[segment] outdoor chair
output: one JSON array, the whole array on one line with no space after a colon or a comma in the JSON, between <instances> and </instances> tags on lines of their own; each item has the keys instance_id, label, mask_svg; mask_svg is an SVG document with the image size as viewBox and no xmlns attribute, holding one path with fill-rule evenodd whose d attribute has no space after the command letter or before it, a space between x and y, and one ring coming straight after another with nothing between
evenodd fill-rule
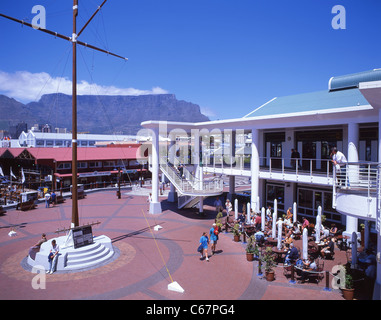
<instances>
[{"instance_id":1,"label":"outdoor chair","mask_svg":"<svg viewBox=\"0 0 381 320\"><path fill-rule=\"evenodd\" d=\"M317 284L324 279L324 272L323 274L324 268L324 260L317 259L319 260L316 260L317 269L314 271L308 272L310 271L306 271L307 273L307 278L309 281L314 280L318 283Z\"/></svg>"}]
</instances>

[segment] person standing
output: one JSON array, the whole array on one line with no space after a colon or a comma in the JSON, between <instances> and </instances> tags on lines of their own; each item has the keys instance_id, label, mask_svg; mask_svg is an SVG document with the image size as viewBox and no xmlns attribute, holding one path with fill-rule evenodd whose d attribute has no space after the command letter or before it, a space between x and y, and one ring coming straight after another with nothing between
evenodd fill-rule
<instances>
[{"instance_id":1,"label":"person standing","mask_svg":"<svg viewBox=\"0 0 381 320\"><path fill-rule=\"evenodd\" d=\"M342 178L341 174L342 174L341 170L341 166L345 165L347 162L347 160L345 156L342 152L338 151L336 147L335 147L331 149L332 162L336 169L336 175L338 179L338 184L340 185L345 184L345 179Z\"/></svg>"},{"instance_id":2,"label":"person standing","mask_svg":"<svg viewBox=\"0 0 381 320\"><path fill-rule=\"evenodd\" d=\"M232 204L229 199L227 199L225 205L227 213L227 216L229 216L229 215L232 210Z\"/></svg>"},{"instance_id":3,"label":"person standing","mask_svg":"<svg viewBox=\"0 0 381 320\"><path fill-rule=\"evenodd\" d=\"M218 228L216 224L217 223L213 223L213 224L209 232L210 240L211 245L212 255L215 253L216 249L216 247L218 239Z\"/></svg>"},{"instance_id":4,"label":"person standing","mask_svg":"<svg viewBox=\"0 0 381 320\"><path fill-rule=\"evenodd\" d=\"M209 262L208 253L208 249L209 239L206 232L203 232L203 233L200 239L200 245L202 249L201 253L201 257L200 259L201 261L204 257L205 254L206 260L207 261Z\"/></svg>"},{"instance_id":5,"label":"person standing","mask_svg":"<svg viewBox=\"0 0 381 320\"><path fill-rule=\"evenodd\" d=\"M218 213L223 211L222 203L220 199L218 198L220 197L217 197L214 203L214 205L216 209L216 213L218 214Z\"/></svg>"},{"instance_id":6,"label":"person standing","mask_svg":"<svg viewBox=\"0 0 381 320\"><path fill-rule=\"evenodd\" d=\"M51 195L49 192L46 192L45 196L45 200L46 208L49 208L50 205Z\"/></svg>"}]
</instances>

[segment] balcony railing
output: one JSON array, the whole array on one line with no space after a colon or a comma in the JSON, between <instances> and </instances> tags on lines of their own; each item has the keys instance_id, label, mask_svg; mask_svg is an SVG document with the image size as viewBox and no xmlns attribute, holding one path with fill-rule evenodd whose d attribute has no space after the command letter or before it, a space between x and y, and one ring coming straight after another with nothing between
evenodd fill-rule
<instances>
[{"instance_id":1,"label":"balcony railing","mask_svg":"<svg viewBox=\"0 0 381 320\"><path fill-rule=\"evenodd\" d=\"M378 189L379 173L379 163L363 162L357 162L355 163L349 163L334 167L333 178L334 176L333 182L334 190L340 190L359 191L364 192L365 190L370 198L371 193L375 193Z\"/></svg>"},{"instance_id":2,"label":"balcony railing","mask_svg":"<svg viewBox=\"0 0 381 320\"><path fill-rule=\"evenodd\" d=\"M325 177L327 181L333 177L333 167L331 163L331 159L314 159L304 158L300 159L290 158L260 157L259 159L260 169L260 173L267 173L270 177L274 174L286 176L286 174L308 176L312 178L313 176ZM205 157L203 159L203 166L215 171L230 170L231 175L232 174L239 171L248 175L251 170L251 156L242 156L230 157L225 156Z\"/></svg>"}]
</instances>

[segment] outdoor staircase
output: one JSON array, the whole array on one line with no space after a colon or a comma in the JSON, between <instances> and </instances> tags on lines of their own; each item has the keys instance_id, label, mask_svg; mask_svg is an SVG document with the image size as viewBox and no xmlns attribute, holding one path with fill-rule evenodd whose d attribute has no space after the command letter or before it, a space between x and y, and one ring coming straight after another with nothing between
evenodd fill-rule
<instances>
[{"instance_id":1,"label":"outdoor staircase","mask_svg":"<svg viewBox=\"0 0 381 320\"><path fill-rule=\"evenodd\" d=\"M101 243L94 243L81 248L67 253L66 258L64 269L73 270L89 268L102 263L106 261L112 257L114 253L106 246Z\"/></svg>"},{"instance_id":2,"label":"outdoor staircase","mask_svg":"<svg viewBox=\"0 0 381 320\"><path fill-rule=\"evenodd\" d=\"M162 172L175 187L178 193L178 208L186 208L195 207L199 202L201 197L205 198L211 196L221 195L223 191L223 181L221 178L205 179L202 181L198 179L184 166L182 176L177 168L165 158L162 158L160 162L160 169Z\"/></svg>"}]
</instances>

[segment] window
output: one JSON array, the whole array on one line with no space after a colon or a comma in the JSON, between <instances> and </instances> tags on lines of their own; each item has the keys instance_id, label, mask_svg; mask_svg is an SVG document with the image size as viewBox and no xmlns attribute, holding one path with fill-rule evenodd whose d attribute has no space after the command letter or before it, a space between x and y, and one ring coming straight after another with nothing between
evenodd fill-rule
<instances>
[{"instance_id":1,"label":"window","mask_svg":"<svg viewBox=\"0 0 381 320\"><path fill-rule=\"evenodd\" d=\"M62 146L63 145L63 141L61 140L56 140L55 143L56 146Z\"/></svg>"},{"instance_id":2,"label":"window","mask_svg":"<svg viewBox=\"0 0 381 320\"><path fill-rule=\"evenodd\" d=\"M44 140L36 140L36 145L39 146L44 146Z\"/></svg>"},{"instance_id":3,"label":"window","mask_svg":"<svg viewBox=\"0 0 381 320\"><path fill-rule=\"evenodd\" d=\"M115 165L115 161L104 161L103 166L106 167L113 167L114 169Z\"/></svg>"},{"instance_id":4,"label":"window","mask_svg":"<svg viewBox=\"0 0 381 320\"><path fill-rule=\"evenodd\" d=\"M278 216L279 216L279 212L281 212L285 213L284 206L284 186L280 185L271 184L267 184L266 187L266 206L267 208L270 204L273 209L274 207L274 200L277 199Z\"/></svg>"},{"instance_id":5,"label":"window","mask_svg":"<svg viewBox=\"0 0 381 320\"><path fill-rule=\"evenodd\" d=\"M54 145L54 141L52 140L46 140L46 146L53 146Z\"/></svg>"},{"instance_id":6,"label":"window","mask_svg":"<svg viewBox=\"0 0 381 320\"><path fill-rule=\"evenodd\" d=\"M89 168L101 168L102 166L102 162L100 161L92 161L94 162L89 162Z\"/></svg>"},{"instance_id":7,"label":"window","mask_svg":"<svg viewBox=\"0 0 381 320\"><path fill-rule=\"evenodd\" d=\"M58 164L57 169L58 170L64 170L71 169L71 163L69 162L65 163L62 163Z\"/></svg>"},{"instance_id":8,"label":"window","mask_svg":"<svg viewBox=\"0 0 381 320\"><path fill-rule=\"evenodd\" d=\"M80 169L88 168L87 167L87 162L78 162L77 164L77 168Z\"/></svg>"},{"instance_id":9,"label":"window","mask_svg":"<svg viewBox=\"0 0 381 320\"><path fill-rule=\"evenodd\" d=\"M318 211L318 207L321 206L322 208L322 215L326 216L326 221L338 223L341 224L341 216L336 210L332 208L332 192L327 190L316 190L304 188L298 188L298 215L312 218L316 218Z\"/></svg>"}]
</instances>

